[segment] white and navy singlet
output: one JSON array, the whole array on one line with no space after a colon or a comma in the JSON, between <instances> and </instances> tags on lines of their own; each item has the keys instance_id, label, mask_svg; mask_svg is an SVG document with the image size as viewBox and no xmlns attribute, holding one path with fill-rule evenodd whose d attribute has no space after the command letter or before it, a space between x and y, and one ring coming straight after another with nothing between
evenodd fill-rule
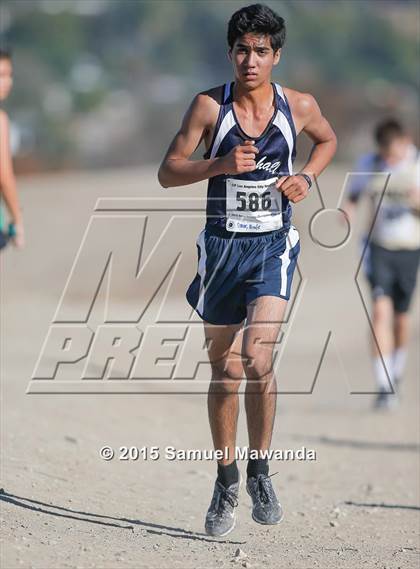
<instances>
[{"instance_id":1,"label":"white and navy singlet","mask_svg":"<svg viewBox=\"0 0 420 569\"><path fill-rule=\"evenodd\" d=\"M253 171L235 175L218 175L209 179L207 194L206 229L221 236L234 237L234 233L259 234L280 229L287 231L290 226L292 209L288 199L274 187L275 182L281 175L291 175L296 152L296 132L289 104L281 86L272 82L275 105L273 115L263 133L257 137L250 136L242 130L233 106L233 82L223 85L223 97L211 145L203 158L214 158L223 156L229 153L231 149L247 140L254 140L259 152L256 157L256 166Z\"/></svg>"}]
</instances>

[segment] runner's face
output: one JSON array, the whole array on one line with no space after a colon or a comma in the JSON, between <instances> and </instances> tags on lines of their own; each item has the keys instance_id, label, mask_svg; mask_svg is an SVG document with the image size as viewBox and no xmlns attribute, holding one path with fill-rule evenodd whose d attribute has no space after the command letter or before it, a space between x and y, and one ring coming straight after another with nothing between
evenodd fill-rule
<instances>
[{"instance_id":1,"label":"runner's face","mask_svg":"<svg viewBox=\"0 0 420 569\"><path fill-rule=\"evenodd\" d=\"M13 84L13 73L12 64L9 59L0 59L0 101L6 99L9 94Z\"/></svg>"},{"instance_id":2,"label":"runner's face","mask_svg":"<svg viewBox=\"0 0 420 569\"><path fill-rule=\"evenodd\" d=\"M251 89L271 79L272 67L278 63L280 56L280 49L275 54L270 42L270 37L265 35L257 35L248 33L238 39L229 53L233 66L236 80Z\"/></svg>"},{"instance_id":3,"label":"runner's face","mask_svg":"<svg viewBox=\"0 0 420 569\"><path fill-rule=\"evenodd\" d=\"M391 165L398 163L406 158L408 149L410 145L410 141L409 137L405 136L399 136L391 141L387 146L381 149L381 153L384 160Z\"/></svg>"}]
</instances>

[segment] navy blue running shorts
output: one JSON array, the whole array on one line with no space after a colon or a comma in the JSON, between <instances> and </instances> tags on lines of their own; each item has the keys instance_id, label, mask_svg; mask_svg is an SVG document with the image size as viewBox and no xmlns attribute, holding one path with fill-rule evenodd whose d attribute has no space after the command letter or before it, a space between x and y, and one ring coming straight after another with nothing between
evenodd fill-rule
<instances>
[{"instance_id":1,"label":"navy blue running shorts","mask_svg":"<svg viewBox=\"0 0 420 569\"><path fill-rule=\"evenodd\" d=\"M284 228L257 236L221 237L205 227L200 233L197 239L198 265L197 273L186 293L187 300L203 320L211 324L224 325L241 323L247 316L247 305L258 297L266 295L279 297L288 300L290 296L292 281L300 249L299 233L292 224L288 229Z\"/></svg>"}]
</instances>

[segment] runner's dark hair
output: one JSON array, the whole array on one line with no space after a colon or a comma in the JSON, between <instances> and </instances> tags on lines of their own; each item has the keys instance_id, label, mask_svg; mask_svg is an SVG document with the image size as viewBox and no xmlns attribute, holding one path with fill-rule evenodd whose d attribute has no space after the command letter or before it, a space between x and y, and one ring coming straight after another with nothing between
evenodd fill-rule
<instances>
[{"instance_id":1,"label":"runner's dark hair","mask_svg":"<svg viewBox=\"0 0 420 569\"><path fill-rule=\"evenodd\" d=\"M232 49L237 39L247 33L251 33L270 36L271 47L275 52L279 49L283 47L285 41L286 33L285 20L270 8L262 4L254 4L249 6L241 8L233 14L228 24L228 28L227 39L230 49Z\"/></svg>"},{"instance_id":2,"label":"runner's dark hair","mask_svg":"<svg viewBox=\"0 0 420 569\"><path fill-rule=\"evenodd\" d=\"M400 138L406 134L405 130L403 126L397 119L393 118L388 118L378 123L375 129L374 135L376 143L381 147L385 147L389 145L395 138Z\"/></svg>"},{"instance_id":3,"label":"runner's dark hair","mask_svg":"<svg viewBox=\"0 0 420 569\"><path fill-rule=\"evenodd\" d=\"M11 51L8 49L1 47L0 48L0 60L3 59L11 60L12 58Z\"/></svg>"}]
</instances>

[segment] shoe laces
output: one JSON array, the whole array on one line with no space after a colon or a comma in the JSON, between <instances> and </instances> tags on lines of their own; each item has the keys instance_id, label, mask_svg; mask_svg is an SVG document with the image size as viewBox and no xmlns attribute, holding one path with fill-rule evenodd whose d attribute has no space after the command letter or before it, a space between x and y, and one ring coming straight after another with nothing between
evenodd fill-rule
<instances>
[{"instance_id":1,"label":"shoe laces","mask_svg":"<svg viewBox=\"0 0 420 569\"><path fill-rule=\"evenodd\" d=\"M225 487L219 482L217 482L220 490L219 500L217 509L220 511L224 507L224 502L228 502L233 508L238 506L239 502L238 503L238 498L236 494Z\"/></svg>"},{"instance_id":2,"label":"shoe laces","mask_svg":"<svg viewBox=\"0 0 420 569\"><path fill-rule=\"evenodd\" d=\"M259 474L257 475L256 480L257 493L262 503L268 503L272 497L274 498L271 482L268 480L279 472L276 472L271 475Z\"/></svg>"}]
</instances>

